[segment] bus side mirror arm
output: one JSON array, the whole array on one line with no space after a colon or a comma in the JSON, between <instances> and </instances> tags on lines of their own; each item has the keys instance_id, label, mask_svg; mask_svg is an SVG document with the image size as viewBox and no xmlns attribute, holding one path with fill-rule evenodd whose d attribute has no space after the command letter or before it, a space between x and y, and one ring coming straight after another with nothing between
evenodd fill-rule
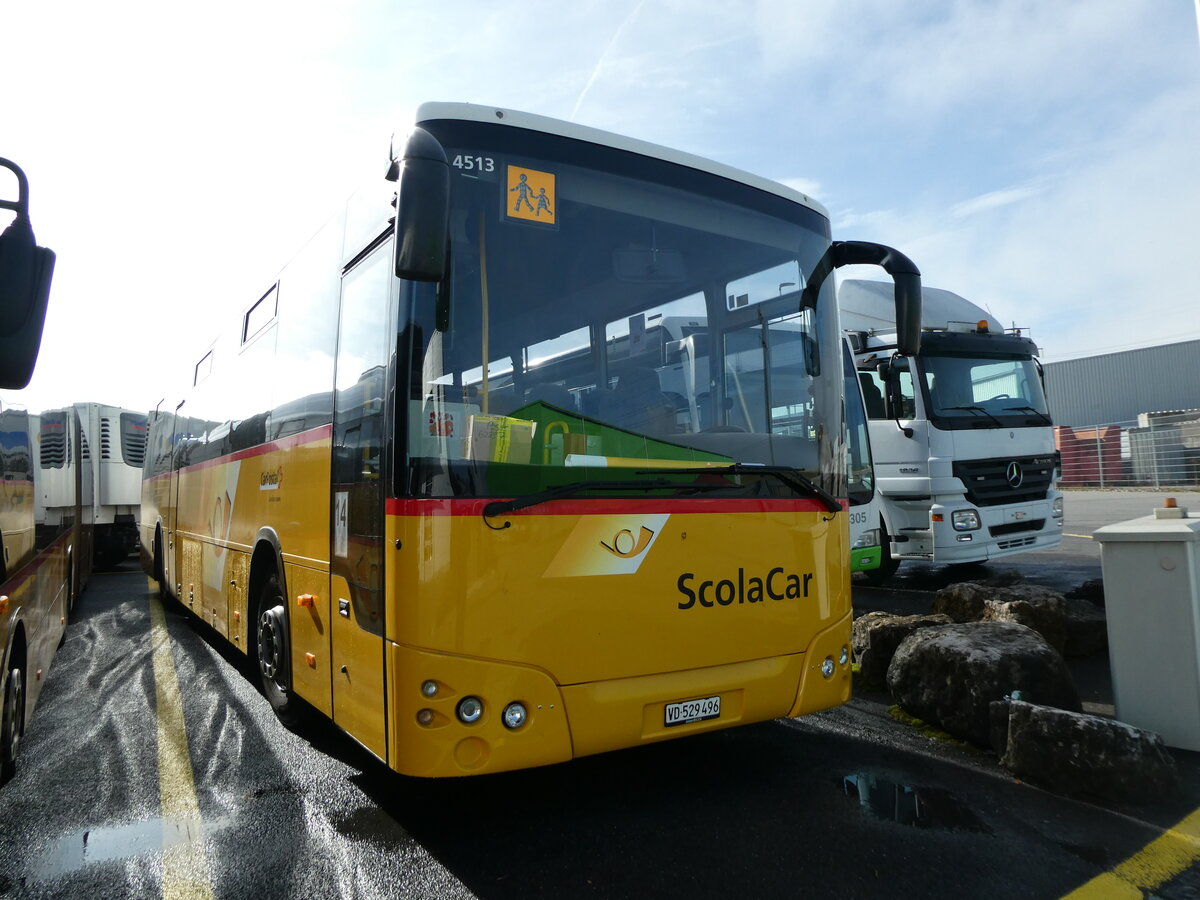
<instances>
[{"instance_id":1,"label":"bus side mirror arm","mask_svg":"<svg viewBox=\"0 0 1200 900\"><path fill-rule=\"evenodd\" d=\"M0 209L15 211L17 216L0 235L0 389L23 389L31 379L40 347L47 309L55 258L54 251L37 246L28 212L28 181L23 171L13 162L0 157L0 168L5 168L16 174L18 185L17 201L0 200Z\"/></svg>"},{"instance_id":2,"label":"bus side mirror arm","mask_svg":"<svg viewBox=\"0 0 1200 900\"><path fill-rule=\"evenodd\" d=\"M819 260L810 275L801 297L801 308L815 307L821 286L834 269L849 265L877 265L893 278L898 350L901 355L915 356L920 350L921 293L921 279L919 270L909 258L898 250L878 243L855 241L834 241Z\"/></svg>"},{"instance_id":3,"label":"bus side mirror arm","mask_svg":"<svg viewBox=\"0 0 1200 900\"><path fill-rule=\"evenodd\" d=\"M437 282L443 279L447 265L450 179L448 159L440 143L428 132L418 127L410 133L401 158L391 160L387 180L398 182L395 222L395 272L398 277L425 282Z\"/></svg>"}]
</instances>

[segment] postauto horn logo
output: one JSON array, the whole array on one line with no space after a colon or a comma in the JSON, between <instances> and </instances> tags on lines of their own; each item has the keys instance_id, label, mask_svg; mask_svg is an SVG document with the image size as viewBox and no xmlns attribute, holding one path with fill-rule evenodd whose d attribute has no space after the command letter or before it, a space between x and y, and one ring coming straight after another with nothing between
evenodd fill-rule
<instances>
[{"instance_id":1,"label":"postauto horn logo","mask_svg":"<svg viewBox=\"0 0 1200 900\"><path fill-rule=\"evenodd\" d=\"M635 574L645 560L669 518L669 514L631 516L621 515L582 517L544 573L544 577L575 577Z\"/></svg>"},{"instance_id":2,"label":"postauto horn logo","mask_svg":"<svg viewBox=\"0 0 1200 900\"><path fill-rule=\"evenodd\" d=\"M624 559L631 559L643 554L653 540L656 532L642 524L638 537L635 538L631 529L623 529L616 533L610 542L601 541L601 546L614 555Z\"/></svg>"}]
</instances>

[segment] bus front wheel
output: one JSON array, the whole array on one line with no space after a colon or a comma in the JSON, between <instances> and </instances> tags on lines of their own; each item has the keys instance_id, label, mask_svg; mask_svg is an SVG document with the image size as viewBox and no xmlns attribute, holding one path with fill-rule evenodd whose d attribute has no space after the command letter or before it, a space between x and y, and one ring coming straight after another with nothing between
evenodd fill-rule
<instances>
[{"instance_id":1,"label":"bus front wheel","mask_svg":"<svg viewBox=\"0 0 1200 900\"><path fill-rule=\"evenodd\" d=\"M258 604L256 620L256 652L260 684L277 717L287 726L295 726L299 720L299 701L291 689L290 646L286 603L277 576L272 574L263 587Z\"/></svg>"},{"instance_id":2,"label":"bus front wheel","mask_svg":"<svg viewBox=\"0 0 1200 900\"><path fill-rule=\"evenodd\" d=\"M0 715L0 784L9 781L15 770L15 760L23 728L24 709L25 703L22 670L15 664L9 671L3 703L2 715Z\"/></svg>"}]
</instances>

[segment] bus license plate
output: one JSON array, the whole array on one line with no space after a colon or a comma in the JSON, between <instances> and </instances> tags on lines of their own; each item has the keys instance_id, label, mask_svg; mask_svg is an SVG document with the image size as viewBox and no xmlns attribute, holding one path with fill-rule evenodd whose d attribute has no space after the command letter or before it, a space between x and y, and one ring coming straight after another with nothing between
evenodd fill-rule
<instances>
[{"instance_id":1,"label":"bus license plate","mask_svg":"<svg viewBox=\"0 0 1200 900\"><path fill-rule=\"evenodd\" d=\"M664 725L667 727L720 717L720 695L706 698L670 703L666 704L664 712Z\"/></svg>"}]
</instances>

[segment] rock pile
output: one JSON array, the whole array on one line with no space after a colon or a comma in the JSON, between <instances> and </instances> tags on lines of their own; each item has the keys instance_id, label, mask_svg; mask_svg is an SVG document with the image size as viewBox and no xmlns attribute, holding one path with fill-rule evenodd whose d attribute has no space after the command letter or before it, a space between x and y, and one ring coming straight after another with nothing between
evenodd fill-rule
<instances>
[{"instance_id":1,"label":"rock pile","mask_svg":"<svg viewBox=\"0 0 1200 900\"><path fill-rule=\"evenodd\" d=\"M1084 657L1108 646L1104 610L1093 601L1102 597L1102 586L1090 585L1069 598L1037 585L1023 584L1015 573L985 582L961 582L938 591L929 615L899 616L884 612L866 613L854 622L853 651L859 666L859 687L877 691L884 686L906 712L951 734L996 751L1002 764L1024 779L1065 793L1132 802L1156 800L1179 782L1174 763L1158 735L1082 712L1080 699L1062 654Z\"/></svg>"},{"instance_id":2,"label":"rock pile","mask_svg":"<svg viewBox=\"0 0 1200 900\"><path fill-rule=\"evenodd\" d=\"M972 622L919 629L899 645L887 672L887 686L894 699L911 714L950 733L986 747L990 742L990 704L1018 691L1040 703L1072 711L1081 711L1081 702L1063 658L1036 632L1025 625L1009 622Z\"/></svg>"}]
</instances>

